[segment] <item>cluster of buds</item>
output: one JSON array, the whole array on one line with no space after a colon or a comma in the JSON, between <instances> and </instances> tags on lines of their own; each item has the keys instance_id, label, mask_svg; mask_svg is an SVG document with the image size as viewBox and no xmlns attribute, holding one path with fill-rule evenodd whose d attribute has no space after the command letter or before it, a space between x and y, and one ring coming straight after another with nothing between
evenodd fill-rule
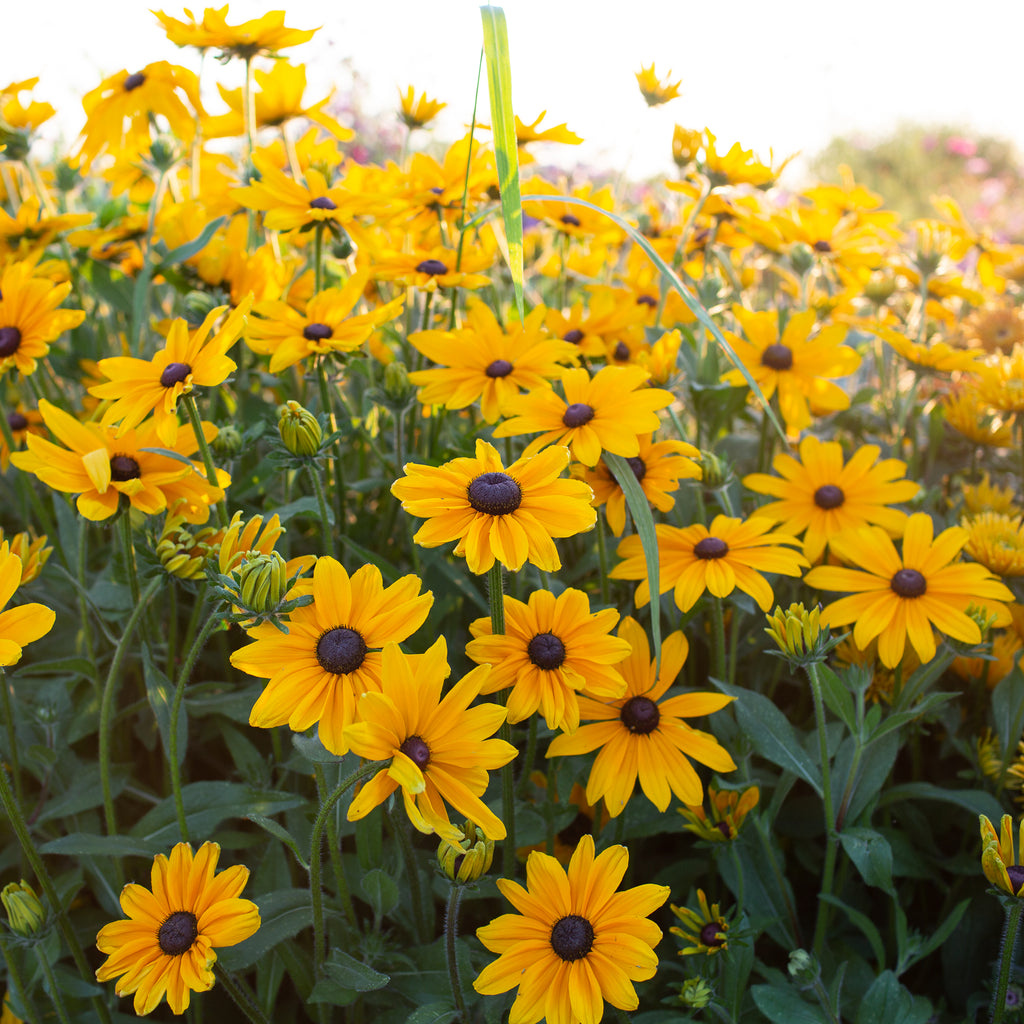
<instances>
[{"instance_id":1,"label":"cluster of buds","mask_svg":"<svg viewBox=\"0 0 1024 1024\"><path fill-rule=\"evenodd\" d=\"M830 651L840 642L842 638L832 638L827 628L822 628L820 621L820 605L808 611L802 603L793 603L785 611L778 605L773 613L767 616L768 626L765 631L774 641L780 650L767 652L784 658L794 667L821 663Z\"/></svg>"},{"instance_id":2,"label":"cluster of buds","mask_svg":"<svg viewBox=\"0 0 1024 1024\"><path fill-rule=\"evenodd\" d=\"M320 453L323 441L323 428L318 418L296 401L290 400L279 408L278 430L283 444L291 455L306 459L315 457Z\"/></svg>"},{"instance_id":3,"label":"cluster of buds","mask_svg":"<svg viewBox=\"0 0 1024 1024\"><path fill-rule=\"evenodd\" d=\"M446 877L456 884L462 885L473 883L489 870L492 862L494 850L494 841L486 837L473 822L467 820L462 827L463 838L454 844L442 838L437 854L438 862L442 871Z\"/></svg>"}]
</instances>

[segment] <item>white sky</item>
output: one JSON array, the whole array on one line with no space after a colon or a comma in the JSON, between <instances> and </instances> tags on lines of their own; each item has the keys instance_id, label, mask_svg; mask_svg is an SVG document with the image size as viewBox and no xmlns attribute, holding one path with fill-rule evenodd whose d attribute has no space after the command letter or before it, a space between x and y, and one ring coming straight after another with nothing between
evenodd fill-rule
<instances>
[{"instance_id":1,"label":"white sky","mask_svg":"<svg viewBox=\"0 0 1024 1024\"><path fill-rule=\"evenodd\" d=\"M671 171L670 146L673 123L710 128L726 147L736 140L766 157L771 147L777 159L799 150L810 156L833 136L883 132L904 120L955 125L1008 137L1024 150L1024 120L1020 99L1020 41L1024 36L1024 1L978 0L968 5L950 0L860 0L856 5L807 0L732 0L728 3L652 0L506 0L515 112L529 122L547 108L543 126L564 122L587 141L583 147L549 147L540 158L570 165L580 159L639 176ZM333 81L345 90L355 69L365 82L369 109L393 109L397 86L410 85L450 104L437 123L442 137L455 138L470 117L481 36L479 6L467 0L298 0L276 5L238 0L230 4L229 23L257 17L271 6L285 6L289 27L324 26L312 42L283 53L309 65L308 101L319 99ZM6 0L4 15L4 79L41 76L35 97L57 105L63 130L71 136L83 121L80 98L106 74L164 58L196 69L196 53L170 45L145 1L117 0L83 3L78 0ZM654 60L659 74L682 80L682 96L664 107L647 109L632 73ZM236 85L238 75L209 61L211 72ZM162 7L171 16L182 17L182 4Z\"/></svg>"}]
</instances>

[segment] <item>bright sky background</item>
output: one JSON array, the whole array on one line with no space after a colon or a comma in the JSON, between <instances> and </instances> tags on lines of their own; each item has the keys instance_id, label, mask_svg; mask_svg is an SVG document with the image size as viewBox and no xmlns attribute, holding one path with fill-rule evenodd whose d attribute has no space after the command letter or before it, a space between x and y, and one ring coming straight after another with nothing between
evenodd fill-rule
<instances>
[{"instance_id":1,"label":"bright sky background","mask_svg":"<svg viewBox=\"0 0 1024 1024\"><path fill-rule=\"evenodd\" d=\"M811 156L835 135L880 134L905 120L951 125L1009 137L1024 151L1024 119L1020 99L1020 41L1024 36L1024 4L1019 0L976 0L968 6L948 0L861 0L855 5L823 3L819 0L732 0L727 4L674 0L589 0L506 0L515 111L526 122L548 109L542 127L563 122L587 141L580 147L548 147L540 158L569 167L578 162L595 163L639 177L671 171L670 145L673 123L712 130L726 149L735 140L767 157L770 148L778 159L798 150ZM271 6L285 6L291 27L324 26L312 42L283 53L309 65L308 102L321 98L333 82L346 91L356 71L364 83L367 109L393 110L397 87L411 84L448 103L436 130L451 140L461 134L471 112L481 35L479 5L468 0L299 0L275 5L233 0L227 20L234 23L261 15ZM108 74L164 58L196 69L196 52L171 46L145 1L117 0L83 3L70 0L9 0L4 6L4 80L40 76L35 98L57 105L61 129L71 137L82 123L81 96ZM682 80L682 96L659 109L646 108L632 74L653 60L660 75ZM237 73L208 61L209 70L234 86ZM182 4L161 8L182 18Z\"/></svg>"}]
</instances>

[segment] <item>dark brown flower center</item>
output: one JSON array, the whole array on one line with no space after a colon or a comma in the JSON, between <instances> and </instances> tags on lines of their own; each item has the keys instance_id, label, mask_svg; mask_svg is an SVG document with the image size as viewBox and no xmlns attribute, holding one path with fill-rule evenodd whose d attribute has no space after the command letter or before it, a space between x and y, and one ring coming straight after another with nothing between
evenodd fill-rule
<instances>
[{"instance_id":1,"label":"dark brown flower center","mask_svg":"<svg viewBox=\"0 0 1024 1024\"><path fill-rule=\"evenodd\" d=\"M1013 894L1016 895L1020 892L1022 886L1024 886L1024 867L1016 865L1008 865L1007 872L1013 890Z\"/></svg>"},{"instance_id":2,"label":"dark brown flower center","mask_svg":"<svg viewBox=\"0 0 1024 1024\"><path fill-rule=\"evenodd\" d=\"M583 403L573 403L568 405L562 418L564 426L571 428L577 428L589 422L594 416L594 410L590 405Z\"/></svg>"},{"instance_id":3,"label":"dark brown flower center","mask_svg":"<svg viewBox=\"0 0 1024 1024\"><path fill-rule=\"evenodd\" d=\"M160 949L163 953L169 956L178 956L187 952L193 945L198 935L198 924L196 916L192 913L187 911L178 911L173 913L159 928L157 936Z\"/></svg>"},{"instance_id":4,"label":"dark brown flower center","mask_svg":"<svg viewBox=\"0 0 1024 1024\"><path fill-rule=\"evenodd\" d=\"M762 365L777 371L789 370L792 366L793 362L792 350L787 346L777 343L767 346L762 355Z\"/></svg>"},{"instance_id":5,"label":"dark brown flower center","mask_svg":"<svg viewBox=\"0 0 1024 1024\"><path fill-rule=\"evenodd\" d=\"M124 455L114 455L110 460L111 480L115 482L125 482L129 480L136 479L142 475L138 462L134 458Z\"/></svg>"},{"instance_id":6,"label":"dark brown flower center","mask_svg":"<svg viewBox=\"0 0 1024 1024\"><path fill-rule=\"evenodd\" d=\"M468 501L474 510L492 516L511 514L519 508L522 500L522 492L518 483L508 474L501 472L487 472L475 478L467 488Z\"/></svg>"},{"instance_id":7,"label":"dark brown flower center","mask_svg":"<svg viewBox=\"0 0 1024 1024\"><path fill-rule=\"evenodd\" d=\"M315 341L321 341L331 338L333 334L333 330L329 325L318 322L313 322L306 325L303 330L303 336L306 340Z\"/></svg>"},{"instance_id":8,"label":"dark brown flower center","mask_svg":"<svg viewBox=\"0 0 1024 1024\"><path fill-rule=\"evenodd\" d=\"M828 510L836 508L842 505L845 499L844 492L838 486L829 484L819 487L814 494L814 500L816 505L824 510Z\"/></svg>"},{"instance_id":9,"label":"dark brown flower center","mask_svg":"<svg viewBox=\"0 0 1024 1024\"><path fill-rule=\"evenodd\" d=\"M725 821L719 821L716 826L718 829L726 839L731 839L733 834L731 826Z\"/></svg>"},{"instance_id":10,"label":"dark brown flower center","mask_svg":"<svg viewBox=\"0 0 1024 1024\"><path fill-rule=\"evenodd\" d=\"M165 388L171 388L176 384L184 382L192 371L191 366L187 364L174 362L167 365L161 374L160 379L160 384Z\"/></svg>"},{"instance_id":11,"label":"dark brown flower center","mask_svg":"<svg viewBox=\"0 0 1024 1024\"><path fill-rule=\"evenodd\" d=\"M702 927L700 934L700 941L702 945L711 948L719 947L724 944L724 939L720 937L722 933L720 926L717 922L709 922Z\"/></svg>"},{"instance_id":12,"label":"dark brown flower center","mask_svg":"<svg viewBox=\"0 0 1024 1024\"><path fill-rule=\"evenodd\" d=\"M128 75L124 81L123 86L126 92L132 91L143 85L146 79L145 75L141 71Z\"/></svg>"},{"instance_id":13,"label":"dark brown flower center","mask_svg":"<svg viewBox=\"0 0 1024 1024\"><path fill-rule=\"evenodd\" d=\"M29 423L28 419L20 412L15 411L8 414L7 418L9 427L13 431L23 431L28 427Z\"/></svg>"},{"instance_id":14,"label":"dark brown flower center","mask_svg":"<svg viewBox=\"0 0 1024 1024\"><path fill-rule=\"evenodd\" d=\"M636 696L627 701L623 706L620 713L620 718L625 727L633 734L646 735L654 731L658 726L660 719L660 714L657 704L649 698L642 696Z\"/></svg>"},{"instance_id":15,"label":"dark brown flower center","mask_svg":"<svg viewBox=\"0 0 1024 1024\"><path fill-rule=\"evenodd\" d=\"M435 276L447 274L448 270L445 264L439 260L435 259L428 259L419 263L415 268L417 272L431 276Z\"/></svg>"},{"instance_id":16,"label":"dark brown flower center","mask_svg":"<svg viewBox=\"0 0 1024 1024\"><path fill-rule=\"evenodd\" d=\"M322 210L332 211L337 209L336 203L327 196L321 196L311 200L309 206L312 208Z\"/></svg>"},{"instance_id":17,"label":"dark brown flower center","mask_svg":"<svg viewBox=\"0 0 1024 1024\"><path fill-rule=\"evenodd\" d=\"M490 378L502 378L507 376L513 371L513 365L510 361L503 359L497 359L488 365L485 371L486 376Z\"/></svg>"},{"instance_id":18,"label":"dark brown flower center","mask_svg":"<svg viewBox=\"0 0 1024 1024\"><path fill-rule=\"evenodd\" d=\"M646 474L646 465L644 461L641 457L626 457L626 461L638 482L642 482Z\"/></svg>"},{"instance_id":19,"label":"dark brown flower center","mask_svg":"<svg viewBox=\"0 0 1024 1024\"><path fill-rule=\"evenodd\" d=\"M636 304L642 304L651 307L657 306L658 301L654 296L643 294L636 298Z\"/></svg>"},{"instance_id":20,"label":"dark brown flower center","mask_svg":"<svg viewBox=\"0 0 1024 1024\"><path fill-rule=\"evenodd\" d=\"M613 357L616 361L623 362L628 361L630 357L630 351L627 345L623 341L618 341L613 352Z\"/></svg>"},{"instance_id":21,"label":"dark brown flower center","mask_svg":"<svg viewBox=\"0 0 1024 1024\"><path fill-rule=\"evenodd\" d=\"M563 224L567 226L577 227L581 226L581 221L573 214L568 213L561 216L560 221Z\"/></svg>"},{"instance_id":22,"label":"dark brown flower center","mask_svg":"<svg viewBox=\"0 0 1024 1024\"><path fill-rule=\"evenodd\" d=\"M890 585L892 590L899 596L905 598L913 598L921 596L926 592L927 582L923 574L916 570L903 568L892 577Z\"/></svg>"},{"instance_id":23,"label":"dark brown flower center","mask_svg":"<svg viewBox=\"0 0 1024 1024\"><path fill-rule=\"evenodd\" d=\"M537 633L529 642L527 646L527 652L530 659L535 665L544 670L553 670L559 668L564 662L566 655L566 649L562 640L551 632Z\"/></svg>"},{"instance_id":24,"label":"dark brown flower center","mask_svg":"<svg viewBox=\"0 0 1024 1024\"><path fill-rule=\"evenodd\" d=\"M592 925L586 918L575 914L571 914L562 918L553 926L550 937L551 946L556 955L564 961L570 962L582 959L592 950L595 935Z\"/></svg>"},{"instance_id":25,"label":"dark brown flower center","mask_svg":"<svg viewBox=\"0 0 1024 1024\"><path fill-rule=\"evenodd\" d=\"M826 240L818 240L813 244L813 248L816 252L823 253L828 253L833 251L831 244Z\"/></svg>"},{"instance_id":26,"label":"dark brown flower center","mask_svg":"<svg viewBox=\"0 0 1024 1024\"><path fill-rule=\"evenodd\" d=\"M562 339L572 344L579 344L584 338L584 332L575 328L566 332Z\"/></svg>"},{"instance_id":27,"label":"dark brown flower center","mask_svg":"<svg viewBox=\"0 0 1024 1024\"><path fill-rule=\"evenodd\" d=\"M698 558L708 560L722 558L728 553L729 549L728 544L719 538L712 536L704 538L695 545L693 551L694 555Z\"/></svg>"},{"instance_id":28,"label":"dark brown flower center","mask_svg":"<svg viewBox=\"0 0 1024 1024\"><path fill-rule=\"evenodd\" d=\"M16 352L20 345L21 341L21 331L16 327L7 326L0 328L0 358L11 356Z\"/></svg>"},{"instance_id":29,"label":"dark brown flower center","mask_svg":"<svg viewBox=\"0 0 1024 1024\"><path fill-rule=\"evenodd\" d=\"M367 653L367 646L361 634L357 631L348 627L336 627L322 634L317 643L316 656L319 663L324 670L330 673L339 675L354 672L362 665Z\"/></svg>"},{"instance_id":30,"label":"dark brown flower center","mask_svg":"<svg viewBox=\"0 0 1024 1024\"><path fill-rule=\"evenodd\" d=\"M420 736L412 736L404 740L399 749L403 753L412 760L421 771L426 768L430 760L430 750L426 742Z\"/></svg>"}]
</instances>

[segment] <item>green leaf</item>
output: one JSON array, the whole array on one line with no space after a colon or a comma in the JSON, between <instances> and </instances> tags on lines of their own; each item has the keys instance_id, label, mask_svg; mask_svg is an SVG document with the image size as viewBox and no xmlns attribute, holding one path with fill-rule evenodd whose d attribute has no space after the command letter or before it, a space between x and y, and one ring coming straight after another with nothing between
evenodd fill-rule
<instances>
[{"instance_id":1,"label":"green leaf","mask_svg":"<svg viewBox=\"0 0 1024 1024\"><path fill-rule=\"evenodd\" d=\"M150 842L145 839L126 836L105 836L83 833L72 833L44 843L39 849L40 853L81 857L92 856L107 856L118 857L135 856L151 858L158 852L164 852L163 844Z\"/></svg>"},{"instance_id":2,"label":"green leaf","mask_svg":"<svg viewBox=\"0 0 1024 1024\"><path fill-rule=\"evenodd\" d=\"M895 896L892 880L892 850L887 840L880 833L868 828L853 827L844 830L839 837L844 850L853 862L867 884L882 889L891 895Z\"/></svg>"},{"instance_id":3,"label":"green leaf","mask_svg":"<svg viewBox=\"0 0 1024 1024\"><path fill-rule=\"evenodd\" d=\"M324 965L324 970L330 980L334 981L339 986L361 992L373 991L385 987L389 982L391 977L377 971L339 949L332 949L329 960Z\"/></svg>"},{"instance_id":4,"label":"green leaf","mask_svg":"<svg viewBox=\"0 0 1024 1024\"><path fill-rule=\"evenodd\" d=\"M836 674L825 664L820 664L816 670L822 689L822 695L827 706L847 727L852 735L857 733L857 727L856 714L852 695Z\"/></svg>"},{"instance_id":5,"label":"green leaf","mask_svg":"<svg viewBox=\"0 0 1024 1024\"><path fill-rule=\"evenodd\" d=\"M153 269L155 273L160 273L176 264L183 262L200 252L209 242L215 233L222 225L226 218L222 216L208 223L200 234L192 241L184 244L168 252Z\"/></svg>"},{"instance_id":6,"label":"green leaf","mask_svg":"<svg viewBox=\"0 0 1024 1024\"><path fill-rule=\"evenodd\" d=\"M943 923L933 932L927 938L913 956L907 961L906 968L923 959L942 946L959 924L971 902L971 898L964 898L951 912Z\"/></svg>"},{"instance_id":7,"label":"green leaf","mask_svg":"<svg viewBox=\"0 0 1024 1024\"><path fill-rule=\"evenodd\" d=\"M306 736L299 733L293 733L292 738L293 747L301 757L313 763L324 763L341 764L345 759L345 755L334 754L326 748L320 740L318 735ZM354 759L350 758L350 762Z\"/></svg>"},{"instance_id":8,"label":"green leaf","mask_svg":"<svg viewBox=\"0 0 1024 1024\"><path fill-rule=\"evenodd\" d=\"M422 1006L413 1011L406 1019L405 1024L447 1024L456 1018L457 1012L450 1002L441 1001Z\"/></svg>"},{"instance_id":9,"label":"green leaf","mask_svg":"<svg viewBox=\"0 0 1024 1024\"><path fill-rule=\"evenodd\" d=\"M916 720L928 712L932 711L956 697L962 696L959 692L941 692L929 694L923 699L908 710L894 712L888 715L869 736L868 742L872 742L912 721Z\"/></svg>"},{"instance_id":10,"label":"green leaf","mask_svg":"<svg viewBox=\"0 0 1024 1024\"><path fill-rule=\"evenodd\" d=\"M912 800L925 800L942 801L956 805L968 811L975 820L980 813L995 821L999 820L1003 812L1002 806L992 794L982 790L969 790L947 789L925 782L910 782L889 787L883 792L879 801L880 806Z\"/></svg>"},{"instance_id":11,"label":"green leaf","mask_svg":"<svg viewBox=\"0 0 1024 1024\"><path fill-rule=\"evenodd\" d=\"M804 1000L797 992L790 988L784 988L768 985L752 986L751 994L758 1009L774 1024L825 1024L825 1019L819 1010Z\"/></svg>"},{"instance_id":12,"label":"green leaf","mask_svg":"<svg viewBox=\"0 0 1024 1024\"><path fill-rule=\"evenodd\" d=\"M1009 763L1015 755L1018 741L1024 731L1024 672L1018 662L1010 673L1001 680L992 691L991 702L992 714L1002 753L1002 769L1004 773Z\"/></svg>"},{"instance_id":13,"label":"green leaf","mask_svg":"<svg viewBox=\"0 0 1024 1024\"><path fill-rule=\"evenodd\" d=\"M907 990L900 985L893 971L886 971L877 977L865 994L858 1010L854 1024L924 1024L930 1018L933 1011L929 1003L923 998L916 998Z\"/></svg>"},{"instance_id":14,"label":"green leaf","mask_svg":"<svg viewBox=\"0 0 1024 1024\"><path fill-rule=\"evenodd\" d=\"M752 742L756 751L772 763L801 777L821 796L822 788L820 773L800 743L795 732L784 715L769 699L754 691L730 685L711 676L710 681L721 691L736 698L734 708L740 727Z\"/></svg>"},{"instance_id":15,"label":"green leaf","mask_svg":"<svg viewBox=\"0 0 1024 1024\"><path fill-rule=\"evenodd\" d=\"M398 904L400 897L399 889L395 881L382 869L374 868L364 874L360 883L362 889L375 915L378 919L388 914Z\"/></svg>"},{"instance_id":16,"label":"green leaf","mask_svg":"<svg viewBox=\"0 0 1024 1024\"><path fill-rule=\"evenodd\" d=\"M98 765L77 765L70 787L63 793L47 801L44 808L35 820L39 824L77 814L100 805L103 801L103 793L101 785ZM127 783L128 773L121 769L115 769L112 773L112 796L116 798Z\"/></svg>"},{"instance_id":17,"label":"green leaf","mask_svg":"<svg viewBox=\"0 0 1024 1024\"><path fill-rule=\"evenodd\" d=\"M492 137L494 146L503 221L508 245L507 257L520 319L525 320L523 293L523 232L518 163L518 148L513 114L510 60L505 16L503 8L487 5L481 7L483 30L483 44L488 74Z\"/></svg>"},{"instance_id":18,"label":"green leaf","mask_svg":"<svg viewBox=\"0 0 1024 1024\"><path fill-rule=\"evenodd\" d=\"M260 909L261 923L259 930L251 937L238 945L218 950L218 960L228 971L239 971L248 969L274 947L312 925L312 914L309 889L282 889L254 899Z\"/></svg>"},{"instance_id":19,"label":"green leaf","mask_svg":"<svg viewBox=\"0 0 1024 1024\"><path fill-rule=\"evenodd\" d=\"M19 678L31 676L46 676L51 677L68 674L88 678L94 678L95 672L95 665L86 658L68 657L44 662L28 662L18 666L18 674Z\"/></svg>"},{"instance_id":20,"label":"green leaf","mask_svg":"<svg viewBox=\"0 0 1024 1024\"><path fill-rule=\"evenodd\" d=\"M878 929L868 916L850 906L834 895L822 893L819 898L843 910L854 925L863 933L871 948L879 969L883 967L886 959L884 943Z\"/></svg>"},{"instance_id":21,"label":"green leaf","mask_svg":"<svg viewBox=\"0 0 1024 1024\"><path fill-rule=\"evenodd\" d=\"M300 866L305 870L309 871L309 865L299 848L297 841L284 827L274 820L263 815L252 813L248 813L246 817L270 834L281 841L291 850Z\"/></svg>"},{"instance_id":22,"label":"green leaf","mask_svg":"<svg viewBox=\"0 0 1024 1024\"><path fill-rule=\"evenodd\" d=\"M315 497L306 495L274 509L282 524L299 515L309 515L319 519L320 511L318 503ZM332 509L328 505L327 512L330 525L334 526L334 517Z\"/></svg>"},{"instance_id":23,"label":"green leaf","mask_svg":"<svg viewBox=\"0 0 1024 1024\"><path fill-rule=\"evenodd\" d=\"M170 746L169 742L171 717L174 694L174 686L160 668L154 664L148 645L142 643L142 658L145 683L148 701L154 713L165 754L169 756ZM177 734L178 738L177 761L179 766L184 763L187 746L187 730L188 722L184 699L178 711Z\"/></svg>"},{"instance_id":24,"label":"green leaf","mask_svg":"<svg viewBox=\"0 0 1024 1024\"><path fill-rule=\"evenodd\" d=\"M660 605L660 574L657 537L650 505L633 471L623 457L606 451L602 458L622 490L643 548L649 581L651 620L653 644L656 655L656 667L660 672L661 638Z\"/></svg>"}]
</instances>

